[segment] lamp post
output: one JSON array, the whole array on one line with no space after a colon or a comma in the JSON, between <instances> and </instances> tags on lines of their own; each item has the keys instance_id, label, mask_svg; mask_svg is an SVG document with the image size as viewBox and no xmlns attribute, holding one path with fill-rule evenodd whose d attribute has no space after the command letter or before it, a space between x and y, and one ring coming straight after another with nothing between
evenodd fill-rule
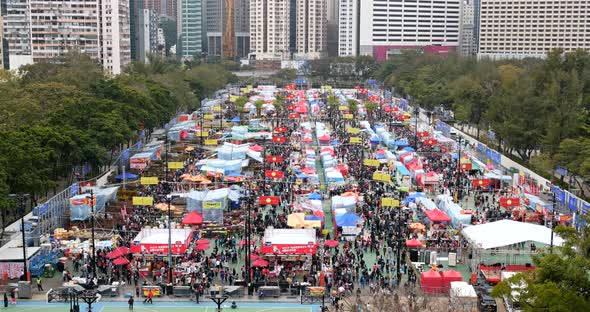
<instances>
[{"instance_id":1,"label":"lamp post","mask_svg":"<svg viewBox=\"0 0 590 312\"><path fill-rule=\"evenodd\" d=\"M23 264L23 272L26 281L29 281L29 277L27 265L27 255L26 251L27 243L26 245L25 226L24 220L25 214L25 204L28 198L29 198L29 194L10 194L9 197L18 201L18 211L21 215L21 228L22 242Z\"/></svg>"},{"instance_id":2,"label":"lamp post","mask_svg":"<svg viewBox=\"0 0 590 312\"><path fill-rule=\"evenodd\" d=\"M415 132L414 141L415 147L417 150L418 138L418 124L419 112L419 108L416 106L413 111L415 116Z\"/></svg>"},{"instance_id":3,"label":"lamp post","mask_svg":"<svg viewBox=\"0 0 590 312\"><path fill-rule=\"evenodd\" d=\"M96 256L95 235L95 219L94 215L95 203L93 190L91 188L90 192L90 196L85 198L89 199L90 203L91 213L90 217L91 219L91 243L92 253L91 257L92 267L92 279L97 278L96 269ZM97 286L93 282L93 287Z\"/></svg>"},{"instance_id":4,"label":"lamp post","mask_svg":"<svg viewBox=\"0 0 590 312\"><path fill-rule=\"evenodd\" d=\"M553 207L552 211L550 224L551 228L550 248L550 253L553 253L554 237L554 224L556 208L556 198L555 193L556 192L552 191L552 195Z\"/></svg>"},{"instance_id":5,"label":"lamp post","mask_svg":"<svg viewBox=\"0 0 590 312\"><path fill-rule=\"evenodd\" d=\"M463 140L461 136L459 136L457 140L458 144L458 151L457 166L456 187L456 196L457 200L460 200L461 196L460 188L461 178L461 165L462 145L462 140Z\"/></svg>"},{"instance_id":6,"label":"lamp post","mask_svg":"<svg viewBox=\"0 0 590 312\"><path fill-rule=\"evenodd\" d=\"M168 284L172 284L172 242L171 235L172 237L171 220L171 200L170 196L171 192L169 180L169 148L168 131L168 127L166 127L165 144L165 171L164 192L166 196L165 199L167 203L168 229L168 274L167 278Z\"/></svg>"}]
</instances>

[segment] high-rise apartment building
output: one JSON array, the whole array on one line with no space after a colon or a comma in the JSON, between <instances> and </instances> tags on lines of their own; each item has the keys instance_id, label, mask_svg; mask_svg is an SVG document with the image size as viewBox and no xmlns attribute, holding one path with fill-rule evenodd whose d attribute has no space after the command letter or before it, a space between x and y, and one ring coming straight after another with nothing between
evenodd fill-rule
<instances>
[{"instance_id":1,"label":"high-rise apartment building","mask_svg":"<svg viewBox=\"0 0 590 312\"><path fill-rule=\"evenodd\" d=\"M207 38L207 53L211 56L223 56L228 58L241 57L246 57L250 51L250 30L249 28L250 0L206 0L205 23Z\"/></svg>"},{"instance_id":2,"label":"high-rise apartment building","mask_svg":"<svg viewBox=\"0 0 590 312\"><path fill-rule=\"evenodd\" d=\"M302 59L317 59L323 56L327 56L327 4L326 0L297 0L296 27L296 49L295 58Z\"/></svg>"},{"instance_id":3,"label":"high-rise apartment building","mask_svg":"<svg viewBox=\"0 0 590 312\"><path fill-rule=\"evenodd\" d=\"M479 23L479 38L478 57L507 58L544 57L552 48L563 48L566 52L578 49L590 50L590 2L577 0L561 0L557 1L545 0L480 0Z\"/></svg>"},{"instance_id":4,"label":"high-rise apartment building","mask_svg":"<svg viewBox=\"0 0 590 312\"><path fill-rule=\"evenodd\" d=\"M338 31L339 9L339 0L327 0L327 48L328 56L338 56Z\"/></svg>"},{"instance_id":5,"label":"high-rise apartment building","mask_svg":"<svg viewBox=\"0 0 590 312\"><path fill-rule=\"evenodd\" d=\"M384 60L406 49L419 49L426 52L444 54L454 51L459 44L460 14L461 0L363 0L359 1L351 0L341 0L340 5L340 32L339 52L340 56L365 55L371 55L380 60ZM357 28L354 20L360 21Z\"/></svg>"},{"instance_id":6,"label":"high-rise apartment building","mask_svg":"<svg viewBox=\"0 0 590 312\"><path fill-rule=\"evenodd\" d=\"M0 14L0 69L4 69L4 51L5 51L4 47L4 43L3 24L3 18Z\"/></svg>"},{"instance_id":7,"label":"high-rise apartment building","mask_svg":"<svg viewBox=\"0 0 590 312\"><path fill-rule=\"evenodd\" d=\"M477 45L475 27L475 0L463 0L461 11L460 37L459 40L459 54L463 56L474 56L477 52Z\"/></svg>"},{"instance_id":8,"label":"high-rise apartment building","mask_svg":"<svg viewBox=\"0 0 590 312\"><path fill-rule=\"evenodd\" d=\"M290 29L291 1L285 0L250 0L250 27L251 49L252 54L258 59L288 59L290 56Z\"/></svg>"},{"instance_id":9,"label":"high-rise apartment building","mask_svg":"<svg viewBox=\"0 0 590 312\"><path fill-rule=\"evenodd\" d=\"M200 57L203 50L203 18L202 14L203 10L203 4L202 0L178 0L178 7L177 29L179 40L178 39L177 54L183 59L192 59L196 57Z\"/></svg>"},{"instance_id":10,"label":"high-rise apartment building","mask_svg":"<svg viewBox=\"0 0 590 312\"><path fill-rule=\"evenodd\" d=\"M176 20L177 16L177 9L178 5L177 0L128 0L131 2L135 1L138 2L143 2L143 6L147 9L150 9L154 11L161 17L165 17L172 20Z\"/></svg>"},{"instance_id":11,"label":"high-rise apartment building","mask_svg":"<svg viewBox=\"0 0 590 312\"><path fill-rule=\"evenodd\" d=\"M159 18L158 14L154 11L150 9L143 9L140 18L140 23L141 27L139 31L139 40L138 59L146 63L148 60L147 56L150 54L157 54L162 47L159 47L158 42Z\"/></svg>"},{"instance_id":12,"label":"high-rise apartment building","mask_svg":"<svg viewBox=\"0 0 590 312\"><path fill-rule=\"evenodd\" d=\"M53 61L69 51L75 50L88 55L101 62L106 70L113 74L119 74L123 68L130 62L131 56L130 24L129 0L6 0L6 14L4 19L5 35L8 42L9 64L11 69L16 69L23 65L36 62Z\"/></svg>"},{"instance_id":13,"label":"high-rise apartment building","mask_svg":"<svg viewBox=\"0 0 590 312\"><path fill-rule=\"evenodd\" d=\"M348 56L355 56L359 55L359 38L360 14L361 0L340 0L339 6L338 35L338 55L343 57Z\"/></svg>"}]
</instances>

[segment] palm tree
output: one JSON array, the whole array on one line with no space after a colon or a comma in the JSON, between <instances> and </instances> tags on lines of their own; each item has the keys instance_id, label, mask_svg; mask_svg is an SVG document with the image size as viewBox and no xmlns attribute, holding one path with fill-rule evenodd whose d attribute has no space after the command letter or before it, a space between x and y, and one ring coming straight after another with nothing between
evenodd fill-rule
<instances>
[{"instance_id":1,"label":"palm tree","mask_svg":"<svg viewBox=\"0 0 590 312\"><path fill-rule=\"evenodd\" d=\"M364 105L367 111L367 113L369 121L373 119L374 115L373 116L374 112L379 108L378 104L372 101L366 101Z\"/></svg>"},{"instance_id":2,"label":"palm tree","mask_svg":"<svg viewBox=\"0 0 590 312\"><path fill-rule=\"evenodd\" d=\"M356 115L358 111L358 101L353 99L349 99L347 102L349 110L350 110L354 118L356 118Z\"/></svg>"},{"instance_id":3,"label":"palm tree","mask_svg":"<svg viewBox=\"0 0 590 312\"><path fill-rule=\"evenodd\" d=\"M245 96L241 96L237 98L235 102L236 106L236 109L239 114L239 117L241 121L243 118L243 114L245 105L248 101L248 98L244 97Z\"/></svg>"},{"instance_id":4,"label":"palm tree","mask_svg":"<svg viewBox=\"0 0 590 312\"><path fill-rule=\"evenodd\" d=\"M261 100L256 100L254 103L254 105L256 109L257 113L257 117L259 118L261 117L262 107L265 103L265 101L260 99Z\"/></svg>"}]
</instances>

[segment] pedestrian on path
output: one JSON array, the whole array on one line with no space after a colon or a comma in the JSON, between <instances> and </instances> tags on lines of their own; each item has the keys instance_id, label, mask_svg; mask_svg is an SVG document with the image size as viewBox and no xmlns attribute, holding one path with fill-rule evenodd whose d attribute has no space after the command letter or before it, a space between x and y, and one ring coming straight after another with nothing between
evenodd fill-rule
<instances>
[{"instance_id":1,"label":"pedestrian on path","mask_svg":"<svg viewBox=\"0 0 590 312\"><path fill-rule=\"evenodd\" d=\"M146 297L143 302L144 303L148 303L153 304L153 293L151 289L148 292L147 296Z\"/></svg>"},{"instance_id":2,"label":"pedestrian on path","mask_svg":"<svg viewBox=\"0 0 590 312\"><path fill-rule=\"evenodd\" d=\"M37 276L36 281L36 283L38 291L43 291L42 283L41 278L40 276Z\"/></svg>"},{"instance_id":3,"label":"pedestrian on path","mask_svg":"<svg viewBox=\"0 0 590 312\"><path fill-rule=\"evenodd\" d=\"M133 310L134 298L135 297L131 296L128 301L129 309L129 310Z\"/></svg>"},{"instance_id":4,"label":"pedestrian on path","mask_svg":"<svg viewBox=\"0 0 590 312\"><path fill-rule=\"evenodd\" d=\"M8 299L7 294L5 291L3 296L4 302L4 306L5 308L8 307Z\"/></svg>"}]
</instances>

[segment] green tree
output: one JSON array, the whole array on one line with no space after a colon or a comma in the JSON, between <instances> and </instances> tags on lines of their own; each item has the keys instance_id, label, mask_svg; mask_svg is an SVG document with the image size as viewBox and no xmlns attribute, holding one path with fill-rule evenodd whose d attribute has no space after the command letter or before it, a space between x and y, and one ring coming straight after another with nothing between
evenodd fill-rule
<instances>
[{"instance_id":1,"label":"green tree","mask_svg":"<svg viewBox=\"0 0 590 312\"><path fill-rule=\"evenodd\" d=\"M259 118L261 117L262 109L262 108L265 103L265 101L260 99L254 102L254 105L256 109L257 117Z\"/></svg>"},{"instance_id":2,"label":"green tree","mask_svg":"<svg viewBox=\"0 0 590 312\"><path fill-rule=\"evenodd\" d=\"M372 101L368 101L364 103L365 108L367 111L368 118L369 120L373 120L375 117L375 113L379 108L379 104L376 103Z\"/></svg>"},{"instance_id":3,"label":"green tree","mask_svg":"<svg viewBox=\"0 0 590 312\"><path fill-rule=\"evenodd\" d=\"M590 227L583 227L579 232L570 227L558 226L555 233L565 239L564 246L556 247L552 254L547 249L532 257L537 270L518 274L505 281L500 282L493 290L492 295L499 297L505 297L520 304L526 311L585 311L590 310L590 280L587 275L590 270ZM583 216L586 222L590 221L587 216Z\"/></svg>"}]
</instances>

